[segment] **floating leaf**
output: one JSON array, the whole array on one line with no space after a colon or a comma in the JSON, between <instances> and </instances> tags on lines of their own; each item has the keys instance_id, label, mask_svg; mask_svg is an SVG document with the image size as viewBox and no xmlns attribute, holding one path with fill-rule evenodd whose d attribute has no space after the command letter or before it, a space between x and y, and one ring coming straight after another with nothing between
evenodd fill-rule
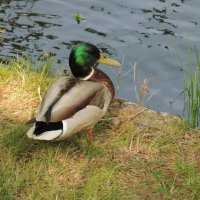
<instances>
[{"instance_id":1,"label":"floating leaf","mask_svg":"<svg viewBox=\"0 0 200 200\"><path fill-rule=\"evenodd\" d=\"M82 16L81 16L80 12L76 12L74 16L74 18L79 25L82 20L86 20L86 18Z\"/></svg>"}]
</instances>

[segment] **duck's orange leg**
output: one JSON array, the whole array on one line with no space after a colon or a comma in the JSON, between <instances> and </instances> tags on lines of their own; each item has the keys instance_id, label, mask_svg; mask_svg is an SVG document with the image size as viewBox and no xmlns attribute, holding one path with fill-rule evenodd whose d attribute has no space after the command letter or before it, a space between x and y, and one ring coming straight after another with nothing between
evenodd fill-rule
<instances>
[{"instance_id":1,"label":"duck's orange leg","mask_svg":"<svg viewBox=\"0 0 200 200\"><path fill-rule=\"evenodd\" d=\"M91 128L87 130L88 136L88 141L91 145L92 141L92 129Z\"/></svg>"}]
</instances>

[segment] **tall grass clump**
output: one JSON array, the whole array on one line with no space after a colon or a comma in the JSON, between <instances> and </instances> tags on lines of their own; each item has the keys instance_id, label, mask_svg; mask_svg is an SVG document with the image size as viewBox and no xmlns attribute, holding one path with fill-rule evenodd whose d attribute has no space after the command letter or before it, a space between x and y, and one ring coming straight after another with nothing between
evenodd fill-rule
<instances>
[{"instance_id":1,"label":"tall grass clump","mask_svg":"<svg viewBox=\"0 0 200 200\"><path fill-rule=\"evenodd\" d=\"M183 91L184 97L184 105L183 114L185 117L186 126L189 128L194 128L199 126L200 124L200 58L200 54L196 46L194 44L194 55L191 56L191 47L188 40L187 45L187 63L188 67L185 67L184 63L180 54L176 51L180 61L184 76L184 87ZM193 58L194 60L191 59Z\"/></svg>"},{"instance_id":2,"label":"tall grass clump","mask_svg":"<svg viewBox=\"0 0 200 200\"><path fill-rule=\"evenodd\" d=\"M35 91L36 96L39 96L40 101L41 100L41 96L44 92L49 84L50 83L55 79L55 77L52 73L52 68L54 67L55 63L55 58L52 56L47 56L46 53L43 57L36 59L38 60L33 60L31 57L27 56L26 57L22 56L15 58L4 63L0 63L0 78L2 81L2 83L5 83L5 79L6 81L9 75L10 79L12 76L13 81L18 80L17 84L19 84L21 89L29 90L31 91Z\"/></svg>"}]
</instances>

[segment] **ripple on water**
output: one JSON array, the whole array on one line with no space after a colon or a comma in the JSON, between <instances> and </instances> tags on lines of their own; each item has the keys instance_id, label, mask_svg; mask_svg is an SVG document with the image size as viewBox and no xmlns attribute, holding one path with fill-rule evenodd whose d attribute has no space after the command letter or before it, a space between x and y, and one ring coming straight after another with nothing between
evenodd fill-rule
<instances>
[{"instance_id":1,"label":"ripple on water","mask_svg":"<svg viewBox=\"0 0 200 200\"><path fill-rule=\"evenodd\" d=\"M129 0L125 1L117 0L97 0L93 1L89 0L84 1L80 0L75 1L71 0L50 0L24 1L8 0L1 3L0 12L0 30L5 30L0 33L0 58L4 59L21 54L30 54L34 57L38 57L43 52L53 52L56 56L61 70L65 69L70 49L78 40L89 41L95 44L100 48L108 55L122 60L123 54L125 56L123 72L128 71L134 62L139 62L137 69L137 88L142 83L145 78L149 79L149 90L153 92L159 89L161 91L146 104L158 110L165 111L169 111L177 114L181 112L181 100L172 110L168 101L178 95L182 87L183 77L178 60L172 47L174 43L180 51L184 59L187 55L186 42L188 36L192 42L197 43L200 39L199 35L200 31L198 26L200 22L199 0L181 1L151 0L152 1L140 0ZM121 82L121 89L120 93L121 97L136 101L136 97L133 91L133 73L129 72ZM78 11L86 19L78 25L74 19L74 14ZM106 68L103 68L112 78L116 82L116 74ZM148 77L153 77L153 80Z\"/></svg>"}]
</instances>

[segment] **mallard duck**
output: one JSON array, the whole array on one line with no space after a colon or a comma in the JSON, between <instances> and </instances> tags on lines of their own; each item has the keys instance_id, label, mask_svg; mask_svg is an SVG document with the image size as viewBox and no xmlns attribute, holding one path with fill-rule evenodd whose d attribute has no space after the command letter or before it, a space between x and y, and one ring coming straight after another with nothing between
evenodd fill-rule
<instances>
[{"instance_id":1,"label":"mallard duck","mask_svg":"<svg viewBox=\"0 0 200 200\"><path fill-rule=\"evenodd\" d=\"M28 138L40 140L53 140L57 141L64 140L68 138L81 130L87 130L90 143L92 139L92 129L97 122L104 116L114 96L115 91L111 79L103 72L97 68L97 64L100 63L107 64L111 66L121 66L119 62L109 58L102 54L98 48L92 44L83 42L74 46L71 51L69 58L69 64L73 77L65 76L58 79L54 84L49 87L44 96L37 116L28 122L34 123L27 133Z\"/></svg>"}]
</instances>

